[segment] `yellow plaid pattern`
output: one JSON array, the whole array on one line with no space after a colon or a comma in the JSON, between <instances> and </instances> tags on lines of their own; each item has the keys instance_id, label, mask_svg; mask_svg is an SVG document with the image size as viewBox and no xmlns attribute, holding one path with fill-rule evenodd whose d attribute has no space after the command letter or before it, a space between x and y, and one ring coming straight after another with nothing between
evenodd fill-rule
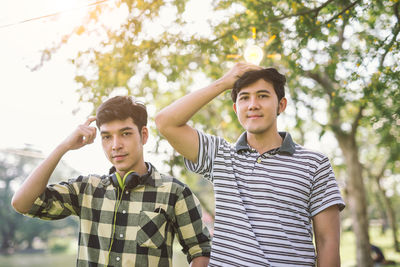
<instances>
[{"instance_id":1,"label":"yellow plaid pattern","mask_svg":"<svg viewBox=\"0 0 400 267\"><path fill-rule=\"evenodd\" d=\"M155 168L151 166L152 185L146 184L123 191L112 184L109 176L99 176L95 175L83 176L57 184L49 185L46 190L35 202L31 209L26 215L46 220L62 219L70 215L78 215L80 222L79 246L78 253L77 266L172 266L172 246L175 235L178 237L189 262L197 256L210 256L210 237L207 229L201 219L201 208L198 200L187 186L176 179L159 173Z\"/></svg>"}]
</instances>

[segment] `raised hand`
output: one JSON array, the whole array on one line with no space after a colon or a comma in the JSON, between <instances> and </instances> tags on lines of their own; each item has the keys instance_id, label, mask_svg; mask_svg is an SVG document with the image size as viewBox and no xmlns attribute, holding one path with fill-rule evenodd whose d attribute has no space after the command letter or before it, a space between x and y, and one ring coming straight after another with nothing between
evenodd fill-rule
<instances>
[{"instance_id":1,"label":"raised hand","mask_svg":"<svg viewBox=\"0 0 400 267\"><path fill-rule=\"evenodd\" d=\"M234 65L221 79L220 77L220 81L224 83L224 86L226 90L232 89L234 84L238 78L240 78L245 72L253 70L258 70L262 69L262 67L249 63L239 62Z\"/></svg>"},{"instance_id":2,"label":"raised hand","mask_svg":"<svg viewBox=\"0 0 400 267\"><path fill-rule=\"evenodd\" d=\"M62 145L68 150L73 150L78 149L88 144L89 144L93 143L96 137L96 131L97 131L96 127L90 126L91 123L96 120L96 117L92 116L91 115L83 124L78 126L63 142Z\"/></svg>"}]
</instances>

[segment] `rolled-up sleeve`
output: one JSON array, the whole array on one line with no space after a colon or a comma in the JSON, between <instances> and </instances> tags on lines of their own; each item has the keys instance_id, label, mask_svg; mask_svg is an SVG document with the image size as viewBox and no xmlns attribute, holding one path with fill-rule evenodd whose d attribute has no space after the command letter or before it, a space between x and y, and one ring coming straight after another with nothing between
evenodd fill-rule
<instances>
[{"instance_id":1,"label":"rolled-up sleeve","mask_svg":"<svg viewBox=\"0 0 400 267\"><path fill-rule=\"evenodd\" d=\"M179 241L183 248L183 252L187 255L188 262L190 262L196 257L203 256L210 257L211 245L209 232L202 220L202 216L201 207L199 201L187 186L185 186L179 195L175 207L175 223L176 231L178 235Z\"/></svg>"},{"instance_id":2,"label":"rolled-up sleeve","mask_svg":"<svg viewBox=\"0 0 400 267\"><path fill-rule=\"evenodd\" d=\"M68 216L73 215L79 215L80 210L78 196L79 192L79 188L82 183L83 176L76 179L74 179L67 182L63 182L56 184L49 185L46 189L35 201L31 208L28 212L23 215L30 217L34 217L39 218L45 220L55 220L62 219Z\"/></svg>"}]
</instances>

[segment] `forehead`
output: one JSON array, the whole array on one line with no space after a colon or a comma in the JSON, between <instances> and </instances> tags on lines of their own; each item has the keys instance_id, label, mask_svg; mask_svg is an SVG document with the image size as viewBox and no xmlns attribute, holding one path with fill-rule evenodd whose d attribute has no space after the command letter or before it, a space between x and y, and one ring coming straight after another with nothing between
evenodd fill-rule
<instances>
[{"instance_id":1,"label":"forehead","mask_svg":"<svg viewBox=\"0 0 400 267\"><path fill-rule=\"evenodd\" d=\"M100 131L103 132L111 132L124 130L131 129L138 131L137 125L133 122L133 119L129 117L130 118L128 118L124 120L114 120L109 122L103 123L100 127Z\"/></svg>"},{"instance_id":2,"label":"forehead","mask_svg":"<svg viewBox=\"0 0 400 267\"><path fill-rule=\"evenodd\" d=\"M259 91L265 91L265 90L272 94L275 94L275 91L272 83L266 81L262 79L260 79L255 82L242 88L239 92L238 95L245 93L255 93Z\"/></svg>"}]
</instances>

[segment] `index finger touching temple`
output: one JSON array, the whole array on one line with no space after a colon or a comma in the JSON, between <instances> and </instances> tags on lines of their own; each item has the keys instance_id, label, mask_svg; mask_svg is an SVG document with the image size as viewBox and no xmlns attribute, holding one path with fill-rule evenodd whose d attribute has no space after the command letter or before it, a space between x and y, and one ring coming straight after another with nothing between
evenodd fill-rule
<instances>
[{"instance_id":1,"label":"index finger touching temple","mask_svg":"<svg viewBox=\"0 0 400 267\"><path fill-rule=\"evenodd\" d=\"M85 126L89 126L93 121L96 121L96 116L90 116L86 121L84 124Z\"/></svg>"}]
</instances>

